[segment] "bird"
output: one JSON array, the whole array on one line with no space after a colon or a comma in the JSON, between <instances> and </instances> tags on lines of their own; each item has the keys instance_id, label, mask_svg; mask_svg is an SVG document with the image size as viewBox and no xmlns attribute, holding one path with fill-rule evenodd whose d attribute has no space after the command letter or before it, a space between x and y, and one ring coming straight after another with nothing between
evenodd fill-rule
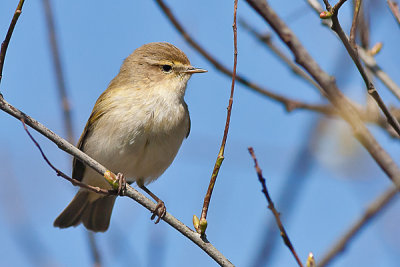
<instances>
[{"instance_id":1,"label":"bird","mask_svg":"<svg viewBox=\"0 0 400 267\"><path fill-rule=\"evenodd\" d=\"M203 69L193 67L185 53L175 46L166 42L154 42L145 44L138 48L124 60L119 72L97 100L77 145L78 148L114 173L121 173L128 184L135 183L157 201L157 206L153 213L152 220L157 215L156 224L166 212L164 203L145 186L160 177L173 161L184 139L189 136L191 124L188 107L184 99L187 83L192 74L208 72ZM116 195L103 195L81 188L70 203L54 221L54 227L65 228L82 224L89 230L96 232L104 232L109 228L112 211L116 199ZM113 189L104 177L85 165L79 159L73 158L72 178L90 185L106 189Z\"/></svg>"}]
</instances>

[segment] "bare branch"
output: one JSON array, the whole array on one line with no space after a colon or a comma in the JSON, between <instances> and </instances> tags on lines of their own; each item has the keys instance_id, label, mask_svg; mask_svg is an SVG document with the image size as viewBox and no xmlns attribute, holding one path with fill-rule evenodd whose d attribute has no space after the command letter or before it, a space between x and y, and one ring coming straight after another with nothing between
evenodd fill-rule
<instances>
[{"instance_id":1,"label":"bare branch","mask_svg":"<svg viewBox=\"0 0 400 267\"><path fill-rule=\"evenodd\" d=\"M268 207L274 215L275 219L280 231L280 234L285 244L289 249L300 267L304 267L294 248L285 229L281 220L280 219L280 214L276 209L267 189L265 179L262 174L262 171L259 166L258 163L257 159L255 155L253 147L249 147L248 150L250 154L254 161L255 167L258 177L259 180L262 186L262 191L266 198L268 203Z\"/></svg>"},{"instance_id":2,"label":"bare branch","mask_svg":"<svg viewBox=\"0 0 400 267\"><path fill-rule=\"evenodd\" d=\"M361 47L357 47L357 50L361 59L364 63L367 68L379 79L380 79L383 84L400 100L400 87L391 79L389 75L380 68L372 55L369 54L366 50ZM317 0L307 0L310 6L315 10L318 15L324 10ZM332 20L322 20L322 24L327 27L331 28L332 24Z\"/></svg>"},{"instance_id":3,"label":"bare branch","mask_svg":"<svg viewBox=\"0 0 400 267\"><path fill-rule=\"evenodd\" d=\"M232 24L233 31L234 49L234 59L232 75L231 91L230 94L229 103L227 109L227 115L223 137L219 152L214 167L206 195L205 196L203 206L199 223L204 226L196 229L201 235L205 235L207 223L206 219L211 198L212 194L216 181L220 168L224 159L224 153L229 129L231 113L233 102L233 98L235 85L237 64L237 22L237 4L238 0L234 0L233 26Z\"/></svg>"},{"instance_id":4,"label":"bare branch","mask_svg":"<svg viewBox=\"0 0 400 267\"><path fill-rule=\"evenodd\" d=\"M236 76L236 81L244 85L254 91L260 94L278 102L283 104L287 111L291 111L295 109L302 109L309 110L326 113L330 113L331 108L318 105L303 103L300 101L294 100L268 90L257 84L249 80L243 76L238 73ZM182 36L187 42L193 48L197 51L218 70L230 77L234 76L231 70L216 59L191 37L188 32L184 29L182 25L175 17L168 6L164 2L163 0L155 0L161 9L176 29Z\"/></svg>"},{"instance_id":5,"label":"bare branch","mask_svg":"<svg viewBox=\"0 0 400 267\"><path fill-rule=\"evenodd\" d=\"M86 184L79 181L70 177L61 171L52 164L47 157L39 144L34 138L29 131L25 123L25 116L22 116L21 119L20 119L26 132L32 141L39 150L41 154L41 155L47 164L56 172L57 176L59 176L67 180L73 184L73 185L78 186L97 193L107 195L113 194L113 190L108 190Z\"/></svg>"},{"instance_id":6,"label":"bare branch","mask_svg":"<svg viewBox=\"0 0 400 267\"><path fill-rule=\"evenodd\" d=\"M359 234L362 229L375 218L378 214L384 210L392 200L394 200L396 195L398 191L395 187L392 187L380 196L372 203L368 207L364 213L346 232L331 248L322 258L322 260L316 266L322 267L328 265L339 253L343 252L350 242L358 234Z\"/></svg>"},{"instance_id":7,"label":"bare branch","mask_svg":"<svg viewBox=\"0 0 400 267\"><path fill-rule=\"evenodd\" d=\"M100 267L102 266L101 261L101 256L98 249L97 244L95 237L95 233L91 231L87 231L87 234L89 245L91 252L93 260L93 266L96 267Z\"/></svg>"},{"instance_id":8,"label":"bare branch","mask_svg":"<svg viewBox=\"0 0 400 267\"><path fill-rule=\"evenodd\" d=\"M320 68L316 62L302 45L295 35L278 16L266 2L262 0L247 0L248 3L265 19L286 45L287 45L294 55L297 63L301 65L319 84L324 91L322 92L337 109L339 113L349 124L352 127L354 135L367 150L377 163L398 188L400 188L400 170L388 153L381 147L364 124L353 105L349 102L337 88L334 78L330 76Z\"/></svg>"},{"instance_id":9,"label":"bare branch","mask_svg":"<svg viewBox=\"0 0 400 267\"><path fill-rule=\"evenodd\" d=\"M356 49L356 41L355 43L356 35L356 30L358 23L358 17L360 9L361 3L363 1L359 0L355 0L353 17L352 24L350 32L350 41L349 41L353 48Z\"/></svg>"},{"instance_id":10,"label":"bare branch","mask_svg":"<svg viewBox=\"0 0 400 267\"><path fill-rule=\"evenodd\" d=\"M393 15L397 21L400 26L400 14L399 7L397 3L397 2L389 0L387 0L387 2L391 11Z\"/></svg>"},{"instance_id":11,"label":"bare branch","mask_svg":"<svg viewBox=\"0 0 400 267\"><path fill-rule=\"evenodd\" d=\"M337 16L340 7L339 3L334 6L336 7L331 8L327 6L328 11L332 13L332 30L336 32L341 40L350 56L355 64L363 79L366 86L367 91L369 95L371 95L376 102L387 118L389 123L394 129L400 137L400 124L392 114L383 101L370 78L368 76L361 63L356 50L352 48L350 43L340 24Z\"/></svg>"},{"instance_id":12,"label":"bare branch","mask_svg":"<svg viewBox=\"0 0 400 267\"><path fill-rule=\"evenodd\" d=\"M247 30L253 35L261 42L267 46L274 54L278 56L278 58L284 62L293 72L295 74L302 78L309 83L321 91L322 91L318 83L315 82L309 74L308 74L301 68L292 61L272 40L272 38L270 34L264 34L264 35L258 32L247 23L243 20L239 20L239 22L243 28Z\"/></svg>"},{"instance_id":13,"label":"bare branch","mask_svg":"<svg viewBox=\"0 0 400 267\"><path fill-rule=\"evenodd\" d=\"M4 111L19 120L23 119L25 123L56 144L60 149L72 155L103 176L110 175L110 174L116 176L110 172L103 166L64 139L60 137L37 121L14 107L5 101L0 93L0 109ZM189 228L170 214L167 212L163 219L167 223L197 245L219 264L222 266L233 266L231 262L210 243L206 239L202 239L199 234ZM151 212L155 209L156 204L132 187L127 184L125 193L124 195L134 200Z\"/></svg>"},{"instance_id":14,"label":"bare branch","mask_svg":"<svg viewBox=\"0 0 400 267\"><path fill-rule=\"evenodd\" d=\"M368 68L389 90L400 100L400 87L391 79L389 75L380 68L377 64L377 63L373 56L369 56L367 52L363 49L358 49L359 55L360 57Z\"/></svg>"},{"instance_id":15,"label":"bare branch","mask_svg":"<svg viewBox=\"0 0 400 267\"><path fill-rule=\"evenodd\" d=\"M239 23L260 41L264 44L284 62L292 71L317 88L321 93L323 90L313 79L310 75L297 65L288 57L283 52L279 47L272 42L272 37L269 35L262 35L245 22L243 20ZM354 102L348 99L357 110L358 113L362 120L368 123L372 123L377 125L388 132L391 137L399 139L399 136L388 123L385 117L382 116L379 112L371 114L370 110L365 110ZM328 105L325 106L309 105L305 103L297 102L300 108L321 113L327 116L338 116L338 115L334 108ZM360 47L359 51L361 56L365 56L367 60L372 60L365 63L375 66L374 70L376 75L385 76L384 81L391 83L390 86L397 86L387 75L386 73L379 69L373 57L364 54L364 50ZM288 102L285 108L289 111L299 108L296 106L291 106L291 104L296 104L296 102ZM400 113L396 110L390 110L393 113L398 121ZM397 91L400 93L400 89ZM400 94L399 95L400 100Z\"/></svg>"},{"instance_id":16,"label":"bare branch","mask_svg":"<svg viewBox=\"0 0 400 267\"><path fill-rule=\"evenodd\" d=\"M63 113L63 118L67 139L70 143L74 143L74 132L71 113L70 102L69 104L68 94L63 71L57 38L54 19L51 4L49 0L42 0L43 6L44 6L48 37L51 49L54 68L56 76L59 97Z\"/></svg>"},{"instance_id":17,"label":"bare branch","mask_svg":"<svg viewBox=\"0 0 400 267\"><path fill-rule=\"evenodd\" d=\"M14 29L19 17L22 12L22 8L24 3L24 0L20 0L15 11L9 27L5 38L1 45L0 56L0 82L1 84L2 74L3 68L7 49L12 35Z\"/></svg>"}]
</instances>

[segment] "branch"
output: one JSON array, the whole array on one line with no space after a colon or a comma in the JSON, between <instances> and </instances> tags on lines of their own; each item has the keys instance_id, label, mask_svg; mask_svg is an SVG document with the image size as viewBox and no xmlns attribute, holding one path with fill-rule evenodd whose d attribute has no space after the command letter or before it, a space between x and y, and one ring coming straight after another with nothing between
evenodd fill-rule
<instances>
[{"instance_id":1,"label":"branch","mask_svg":"<svg viewBox=\"0 0 400 267\"><path fill-rule=\"evenodd\" d=\"M391 11L393 15L397 21L400 26L400 14L399 7L397 3L397 2L389 0L387 0L387 2Z\"/></svg>"},{"instance_id":2,"label":"branch","mask_svg":"<svg viewBox=\"0 0 400 267\"><path fill-rule=\"evenodd\" d=\"M264 35L258 32L244 21L242 19L241 23L243 28L247 30L261 42L271 49L273 53L277 55L292 71L317 88L321 93L323 90L313 79L310 75L297 65L276 45L272 41L272 37L269 35ZM358 113L364 122L376 124L377 125L388 132L391 137L399 139L399 136L388 123L385 117L384 117L378 112L374 110L374 114L371 114L371 110L365 110L358 104L348 99L357 110ZM313 105L309 105L305 103L296 102L300 104L300 108L320 113L332 117L337 117L338 115L334 108L329 105L321 106ZM367 60L373 60L365 64L374 65L375 74L385 76L384 81L391 83L391 86L397 86L376 64L374 58L366 54L363 49L360 49L360 55L365 56ZM391 111L395 116L397 120L400 120L400 115L398 111L392 109ZM286 107L288 111L299 108L296 106L287 105ZM398 90L400 100L400 87ZM392 92L396 94L396 91Z\"/></svg>"},{"instance_id":3,"label":"branch","mask_svg":"<svg viewBox=\"0 0 400 267\"><path fill-rule=\"evenodd\" d=\"M396 96L400 101L400 88L390 77L387 73L386 73L378 66L376 61L372 55L367 51L361 47L357 47L357 50L361 59L364 63L367 68ZM315 10L318 15L324 10L317 0L307 0L308 4ZM321 20L322 24L327 27L331 28L332 24L332 20Z\"/></svg>"},{"instance_id":4,"label":"branch","mask_svg":"<svg viewBox=\"0 0 400 267\"><path fill-rule=\"evenodd\" d=\"M337 111L331 105L318 105L310 104L288 98L265 89L253 82L251 82L239 74L236 74L236 81L257 92L284 105L285 109L289 112L298 109L316 112L330 116L337 116ZM169 8L162 0L155 0L161 9L176 29L193 49L197 51L218 70L227 76L232 77L232 73L230 70L217 60L194 40L178 21ZM366 62L367 67L370 67L373 72L387 86L394 92L398 91L397 94L400 100L400 88L391 80L389 76L380 69L376 64L374 58L365 53L366 60L369 60L370 65ZM380 118L373 120L362 111L361 108L358 108L359 115L368 122L375 123L387 130L387 123L383 123ZM316 0L307 0L313 8L322 12L322 8ZM323 20L322 23L330 25L328 20ZM390 130L389 132L392 136L398 138L398 135L394 135ZM318 84L317 88L322 89Z\"/></svg>"},{"instance_id":5,"label":"branch","mask_svg":"<svg viewBox=\"0 0 400 267\"><path fill-rule=\"evenodd\" d=\"M355 47L356 49L356 41L355 43L356 35L356 30L358 23L357 21L361 5L362 0L355 0L353 17L352 24L350 32L350 43L354 49Z\"/></svg>"},{"instance_id":6,"label":"branch","mask_svg":"<svg viewBox=\"0 0 400 267\"><path fill-rule=\"evenodd\" d=\"M87 234L89 245L91 252L93 262L93 266L96 267L100 267L102 266L101 261L101 257L97 244L95 237L95 233L91 231L87 231Z\"/></svg>"},{"instance_id":7,"label":"branch","mask_svg":"<svg viewBox=\"0 0 400 267\"><path fill-rule=\"evenodd\" d=\"M349 244L361 230L377 216L379 212L383 211L384 208L388 206L397 194L397 189L394 187L392 187L380 196L372 203L368 207L364 213L346 232L332 247L322 258L322 260L316 266L322 267L327 265L332 262L333 259L346 249Z\"/></svg>"},{"instance_id":8,"label":"branch","mask_svg":"<svg viewBox=\"0 0 400 267\"><path fill-rule=\"evenodd\" d=\"M277 15L265 1L261 0L246 0L260 16L262 16L294 54L296 62L302 66L324 90L323 93L338 111L340 115L345 119L352 128L354 135L367 150L377 163L398 188L400 188L400 170L390 156L378 143L364 124L353 105L347 100L339 90L336 85L334 78L330 76L324 71L323 71L302 45L295 35Z\"/></svg>"},{"instance_id":9,"label":"branch","mask_svg":"<svg viewBox=\"0 0 400 267\"><path fill-rule=\"evenodd\" d=\"M376 61L373 57L368 55L368 51L367 53L364 49L358 49L359 55L362 60L369 70L392 92L394 96L396 96L400 101L400 87L391 79L389 75L385 72L378 66Z\"/></svg>"},{"instance_id":10,"label":"branch","mask_svg":"<svg viewBox=\"0 0 400 267\"><path fill-rule=\"evenodd\" d=\"M233 26L232 24L233 31L234 47L234 59L232 75L231 91L230 94L229 103L227 109L227 115L224 132L220 148L212 174L208 188L204 200L200 221L195 223L194 224L196 228L197 232L204 236L207 225L207 221L206 219L211 198L212 194L216 181L220 168L224 159L224 153L229 129L231 113L233 103L233 99L235 83L236 76L237 62L237 22L236 24L237 16L237 4L238 0L234 0ZM195 218L193 219L197 221L199 219Z\"/></svg>"},{"instance_id":11,"label":"branch","mask_svg":"<svg viewBox=\"0 0 400 267\"><path fill-rule=\"evenodd\" d=\"M113 194L113 190L108 190L86 184L80 181L70 177L61 171L52 164L47 157L39 144L34 138L29 131L25 123L26 115L23 114L20 118L20 122L21 121L26 132L32 141L38 149L40 151L41 155L47 164L56 172L57 176L59 176L67 180L73 184L74 186L78 186L86 189L100 194L109 195Z\"/></svg>"},{"instance_id":12,"label":"branch","mask_svg":"<svg viewBox=\"0 0 400 267\"><path fill-rule=\"evenodd\" d=\"M266 45L272 52L292 70L292 72L302 78L309 83L321 91L322 90L319 85L319 84L315 82L309 74L308 74L301 68L292 61L272 40L272 38L270 34L262 34L258 32L247 23L243 20L238 21L244 29L248 31L254 36L262 43Z\"/></svg>"},{"instance_id":13,"label":"branch","mask_svg":"<svg viewBox=\"0 0 400 267\"><path fill-rule=\"evenodd\" d=\"M61 60L54 22L53 13L51 5L50 0L42 0L43 5L45 10L45 15L47 26L48 33L48 37L51 49L54 68L56 76L58 91L62 109L63 113L64 128L65 128L67 139L70 143L74 143L74 133L71 112L70 104L69 103L67 89L65 83L64 72L63 72Z\"/></svg>"},{"instance_id":14,"label":"branch","mask_svg":"<svg viewBox=\"0 0 400 267\"><path fill-rule=\"evenodd\" d=\"M266 198L268 203L268 207L274 215L275 219L280 231L280 234L285 244L289 249L300 267L304 267L294 248L292 244L280 219L280 214L276 209L267 189L265 179L262 174L262 171L259 166L254 151L252 147L249 147L248 150L250 154L254 161L255 167L258 177L259 180L262 186L262 191L264 194Z\"/></svg>"},{"instance_id":15,"label":"branch","mask_svg":"<svg viewBox=\"0 0 400 267\"><path fill-rule=\"evenodd\" d=\"M14 29L19 17L22 12L22 8L24 3L24 0L20 0L15 11L9 27L5 38L1 45L0 56L0 83L1 83L3 67L4 65L5 57L8 46Z\"/></svg>"},{"instance_id":16,"label":"branch","mask_svg":"<svg viewBox=\"0 0 400 267\"><path fill-rule=\"evenodd\" d=\"M265 89L259 85L248 80L239 74L236 74L236 81L257 92L284 105L285 109L289 112L298 109L307 110L324 114L330 116L336 116L337 113L336 109L329 105L318 105L310 104L288 98ZM175 17L167 5L161 0L155 0L161 9L176 29L188 43L190 45L197 51L218 70L227 76L232 77L232 72L213 57L192 38ZM311 5L318 10L324 11L316 0L308 0ZM364 113L359 107L359 113L361 117L365 118L367 122L375 122L371 120L370 116L362 115ZM387 128L387 123L383 123L379 118L376 122L380 127ZM386 75L389 80L383 80L384 84L386 82L397 87L391 79ZM367 59L375 61L372 57L366 55ZM322 20L323 23L329 24L329 20ZM394 133L389 132L394 137L398 138L399 137L392 134ZM400 98L400 87L399 90L399 100ZM381 74L385 72L380 71ZM375 71L374 74L378 74ZM323 89L319 86L317 87L322 89ZM396 91L396 88L392 89Z\"/></svg>"},{"instance_id":17,"label":"branch","mask_svg":"<svg viewBox=\"0 0 400 267\"><path fill-rule=\"evenodd\" d=\"M62 150L72 155L100 174L106 176L114 175L103 166L64 139L60 137L37 121L14 107L5 101L0 93L0 109L11 115L19 120L23 120L28 125L57 145ZM207 240L200 238L199 234L189 228L167 212L163 220L197 245L219 264L222 266L233 266L227 258L223 255L210 243ZM134 200L150 211L154 211L156 204L132 187L127 184L125 195L126 196Z\"/></svg>"},{"instance_id":18,"label":"branch","mask_svg":"<svg viewBox=\"0 0 400 267\"><path fill-rule=\"evenodd\" d=\"M303 126L307 131L303 136L299 136L301 141L300 146L297 150L290 164L287 165L286 170L287 175L283 178L281 178L282 186L281 184L278 197L276 200L280 207L280 212L284 214L283 218L288 222L291 222L293 210L301 197L303 197L303 189L310 180L312 170L316 164L316 160L313 155L316 149L319 145L329 122L322 117L321 117ZM256 248L256 254L252 258L252 262L248 266L271 266L271 262L274 257L277 248L276 244L279 240L279 236L274 234L276 230L275 222L274 218L269 218L266 226L259 235L260 244Z\"/></svg>"},{"instance_id":19,"label":"branch","mask_svg":"<svg viewBox=\"0 0 400 267\"><path fill-rule=\"evenodd\" d=\"M331 8L327 0L324 0L327 10L332 14L331 18L332 22L332 30L336 32L343 43L348 53L352 59L361 75L365 83L368 94L371 95L385 115L389 123L394 129L400 137L400 125L399 123L386 106L376 89L373 83L366 73L361 63L356 50L353 49L349 41L340 24L337 16L340 7L346 0L341 1Z\"/></svg>"},{"instance_id":20,"label":"branch","mask_svg":"<svg viewBox=\"0 0 400 267\"><path fill-rule=\"evenodd\" d=\"M240 74L236 74L236 81L240 83L250 89L260 94L278 102L283 104L287 111L292 111L295 109L302 109L320 112L325 113L323 114L331 113L332 108L320 105L316 105L304 103L299 101L288 98L270 91L255 83L250 81L246 78ZM176 29L193 49L197 51L218 70L227 76L232 77L233 73L225 66L204 49L200 44L195 41L183 27L181 23L177 20L169 8L164 2L163 0L155 0L161 9Z\"/></svg>"}]
</instances>

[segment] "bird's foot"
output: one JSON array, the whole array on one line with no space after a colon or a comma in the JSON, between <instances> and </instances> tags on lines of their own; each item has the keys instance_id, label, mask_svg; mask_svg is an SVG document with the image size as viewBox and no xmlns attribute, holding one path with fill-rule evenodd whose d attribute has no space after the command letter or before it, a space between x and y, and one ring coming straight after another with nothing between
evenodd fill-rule
<instances>
[{"instance_id":1,"label":"bird's foot","mask_svg":"<svg viewBox=\"0 0 400 267\"><path fill-rule=\"evenodd\" d=\"M119 196L124 196L126 192L126 185L127 183L125 178L123 174L122 173L118 173L116 178L118 182L118 186L117 193Z\"/></svg>"},{"instance_id":2,"label":"bird's foot","mask_svg":"<svg viewBox=\"0 0 400 267\"><path fill-rule=\"evenodd\" d=\"M154 220L158 215L158 217L155 222L155 224L159 223L159 222L166 214L166 209L165 205L163 201L159 199L151 217L151 220Z\"/></svg>"}]
</instances>

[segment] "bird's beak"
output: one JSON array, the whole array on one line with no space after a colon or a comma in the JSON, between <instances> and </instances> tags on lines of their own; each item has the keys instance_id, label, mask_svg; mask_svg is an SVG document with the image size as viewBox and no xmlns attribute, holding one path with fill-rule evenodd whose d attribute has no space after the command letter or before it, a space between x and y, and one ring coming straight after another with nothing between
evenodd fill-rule
<instances>
[{"instance_id":1,"label":"bird's beak","mask_svg":"<svg viewBox=\"0 0 400 267\"><path fill-rule=\"evenodd\" d=\"M188 67L185 71L182 72L191 74L198 73L203 73L207 72L207 70L193 67L193 66Z\"/></svg>"}]
</instances>

